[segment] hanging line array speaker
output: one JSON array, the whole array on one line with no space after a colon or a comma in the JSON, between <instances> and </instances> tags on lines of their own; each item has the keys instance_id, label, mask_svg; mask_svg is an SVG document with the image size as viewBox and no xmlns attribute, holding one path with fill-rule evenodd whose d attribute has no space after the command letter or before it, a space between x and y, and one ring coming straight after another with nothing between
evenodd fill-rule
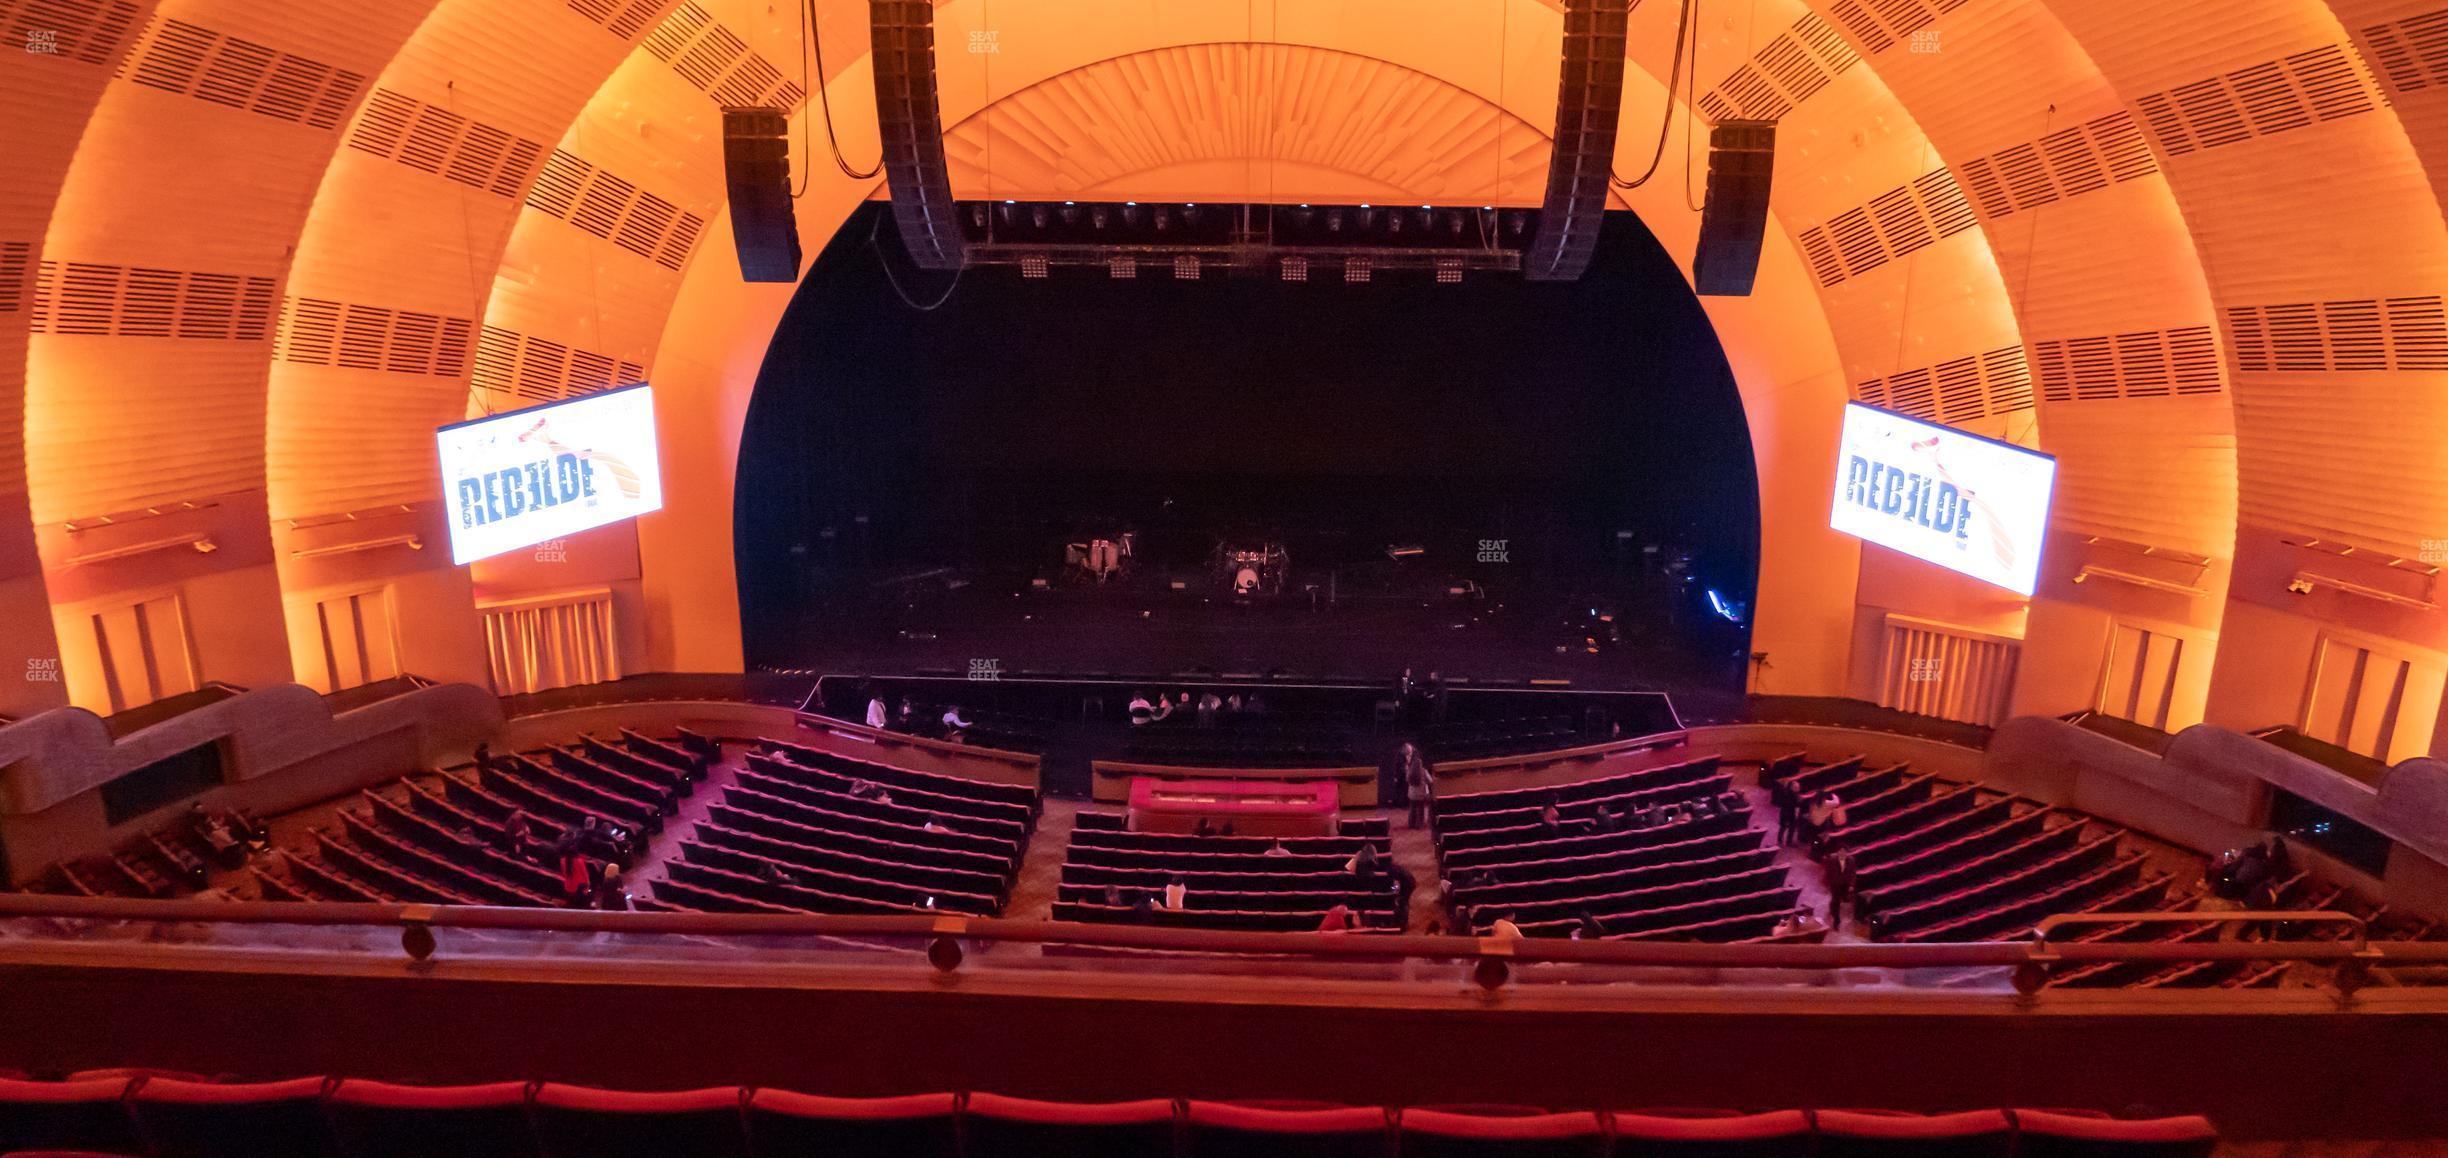
<instances>
[{"instance_id":1,"label":"hanging line array speaker","mask_svg":"<svg viewBox=\"0 0 2448 1158\"><path fill-rule=\"evenodd\" d=\"M744 281L796 283L802 258L790 188L787 113L774 107L727 107L723 109L725 169L733 234Z\"/></svg>"},{"instance_id":2,"label":"hanging line array speaker","mask_svg":"<svg viewBox=\"0 0 2448 1158\"><path fill-rule=\"evenodd\" d=\"M967 263L967 246L958 221L946 162L936 76L932 4L927 0L870 0L872 60L882 152L894 216L909 255L918 267L933 270L959 270Z\"/></svg>"},{"instance_id":3,"label":"hanging line array speaker","mask_svg":"<svg viewBox=\"0 0 2448 1158\"><path fill-rule=\"evenodd\" d=\"M1693 267L1693 281L1699 295L1746 296L1751 293L1760 256L1770 197L1776 125L1770 121L1728 121L1715 126L1711 133L1706 197Z\"/></svg>"},{"instance_id":4,"label":"hanging line array speaker","mask_svg":"<svg viewBox=\"0 0 2448 1158\"><path fill-rule=\"evenodd\" d=\"M1521 259L1524 277L1531 280L1575 280L1585 271L1598 239L1609 190L1624 76L1629 0L1566 0L1562 63L1553 154L1539 224Z\"/></svg>"}]
</instances>

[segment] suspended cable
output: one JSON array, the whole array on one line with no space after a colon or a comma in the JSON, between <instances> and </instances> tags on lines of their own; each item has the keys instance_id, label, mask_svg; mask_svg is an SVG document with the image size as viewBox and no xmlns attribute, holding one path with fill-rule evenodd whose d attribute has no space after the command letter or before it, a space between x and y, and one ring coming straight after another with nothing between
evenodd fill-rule
<instances>
[{"instance_id":1,"label":"suspended cable","mask_svg":"<svg viewBox=\"0 0 2448 1158\"><path fill-rule=\"evenodd\" d=\"M1683 72L1686 36L1691 27L1696 0L1683 0L1676 31L1675 49L1665 90L1664 110L1655 148L1648 166L1639 177L1628 181L1610 172L1610 181L1618 189L1631 189L1641 187L1656 174L1661 163L1665 147L1670 138L1675 109L1675 90Z\"/></svg>"},{"instance_id":2,"label":"suspended cable","mask_svg":"<svg viewBox=\"0 0 2448 1158\"><path fill-rule=\"evenodd\" d=\"M966 265L954 270L953 275L941 293L933 302L922 305L910 296L893 272L892 263L880 244L880 224L885 214L879 212L871 225L869 244L889 285L906 305L921 312L932 312L946 303L959 284Z\"/></svg>"},{"instance_id":3,"label":"suspended cable","mask_svg":"<svg viewBox=\"0 0 2448 1158\"><path fill-rule=\"evenodd\" d=\"M1693 160L1698 124L1696 112L1696 79L1700 69L1697 42L1699 34L1695 18L1690 65L1685 74L1686 144L1685 166L1682 184L1685 203L1691 212L1700 213L1704 211L1703 205L1692 193ZM1692 0L1695 14L1699 0Z\"/></svg>"},{"instance_id":4,"label":"suspended cable","mask_svg":"<svg viewBox=\"0 0 2448 1158\"><path fill-rule=\"evenodd\" d=\"M820 26L815 14L815 0L803 0L803 20L808 30L808 40L814 57L815 71L814 86L818 96L832 158L838 169L849 179L861 181L872 179L881 171L882 160L880 154L878 161L864 172L857 171L848 164L841 149L830 109L829 92L824 80L825 68L822 54Z\"/></svg>"},{"instance_id":5,"label":"suspended cable","mask_svg":"<svg viewBox=\"0 0 2448 1158\"><path fill-rule=\"evenodd\" d=\"M802 34L797 46L802 84L801 125L800 176L796 187L791 190L790 196L794 201L804 196L812 182L813 165L812 148L812 130L808 125L809 115L806 99L811 90L809 63L809 42L812 29L810 14L813 0L806 0L798 7Z\"/></svg>"}]
</instances>

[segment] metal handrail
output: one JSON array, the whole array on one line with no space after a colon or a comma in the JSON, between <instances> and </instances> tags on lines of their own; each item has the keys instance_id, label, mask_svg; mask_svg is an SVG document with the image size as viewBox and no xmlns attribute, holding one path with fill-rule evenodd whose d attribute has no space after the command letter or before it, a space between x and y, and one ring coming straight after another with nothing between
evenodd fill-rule
<instances>
[{"instance_id":1,"label":"metal handrail","mask_svg":"<svg viewBox=\"0 0 2448 1158\"><path fill-rule=\"evenodd\" d=\"M387 927L430 934L433 929L748 936L896 937L935 942L1026 943L1306 958L1322 961L1438 960L1520 965L1546 963L1636 967L1828 970L1996 967L2045 968L2049 965L2115 961L2164 963L2222 961L2448 965L2448 943L2340 941L2051 943L2047 941L1893 944L1731 944L1514 939L1408 934L1257 933L952 916L859 916L622 912L449 905L218 901L0 894L0 917L201 923ZM2351 915L2301 912L2084 914L2052 924L2238 920L2322 920Z\"/></svg>"}]
</instances>

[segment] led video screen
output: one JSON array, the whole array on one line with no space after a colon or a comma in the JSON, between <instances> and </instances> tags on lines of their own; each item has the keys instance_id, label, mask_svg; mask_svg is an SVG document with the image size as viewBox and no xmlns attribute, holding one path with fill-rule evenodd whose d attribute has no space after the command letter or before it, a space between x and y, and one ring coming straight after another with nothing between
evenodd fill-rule
<instances>
[{"instance_id":1,"label":"led video screen","mask_svg":"<svg viewBox=\"0 0 2448 1158\"><path fill-rule=\"evenodd\" d=\"M494 415L444 427L437 432L444 497L448 510L454 563L465 564L654 511L663 505L651 388L640 385Z\"/></svg>"},{"instance_id":2,"label":"led video screen","mask_svg":"<svg viewBox=\"0 0 2448 1158\"><path fill-rule=\"evenodd\" d=\"M2052 456L1853 402L1845 411L1831 524L1833 529L2028 596L2034 591L2057 463Z\"/></svg>"}]
</instances>

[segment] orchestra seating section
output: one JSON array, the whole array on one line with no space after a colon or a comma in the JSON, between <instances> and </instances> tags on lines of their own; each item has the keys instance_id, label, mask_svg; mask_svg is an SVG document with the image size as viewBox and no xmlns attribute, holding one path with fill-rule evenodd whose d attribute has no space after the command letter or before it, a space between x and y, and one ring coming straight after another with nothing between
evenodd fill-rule
<instances>
[{"instance_id":1,"label":"orchestra seating section","mask_svg":"<svg viewBox=\"0 0 2448 1158\"><path fill-rule=\"evenodd\" d=\"M2168 901L2173 877L2151 868L2149 855L2131 846L2122 831L2079 813L1897 767L1871 768L1858 758L1810 766L1792 757L1769 763L1761 776L1775 802L1801 813L1800 838L1813 856L1847 882L1854 918L1872 939L1901 942L1953 942L2024 938L2045 917L2063 913L2149 909ZM1810 819L1813 804L1842 802L1841 813Z\"/></svg>"},{"instance_id":2,"label":"orchestra seating section","mask_svg":"<svg viewBox=\"0 0 2448 1158\"><path fill-rule=\"evenodd\" d=\"M746 756L745 764L653 882L653 902L641 907L701 911L881 914L939 911L978 916L998 915L1006 901L1042 807L1036 788L908 769L800 745L768 741Z\"/></svg>"},{"instance_id":3,"label":"orchestra seating section","mask_svg":"<svg viewBox=\"0 0 2448 1158\"><path fill-rule=\"evenodd\" d=\"M311 847L277 849L255 875L262 897L274 900L556 906L564 903L559 872L534 852L591 821L632 835L615 862L630 866L721 755L714 740L685 731L667 740L624 729L611 741L588 736L567 745L487 758L467 770L404 778L389 788L361 793L361 808L338 812L338 826L313 832ZM527 817L531 846L519 849L508 828L514 813Z\"/></svg>"},{"instance_id":4,"label":"orchestra seating section","mask_svg":"<svg viewBox=\"0 0 2448 1158\"><path fill-rule=\"evenodd\" d=\"M1779 921L1803 903L1777 842L1759 828L1717 760L1707 757L1543 787L1439 794L1433 805L1440 868L1457 926L1485 936L1502 917L1530 936L1598 935L1613 940L1783 941L1824 939L1831 931L1818 920L1778 935ZM1845 928L1871 940L1907 943L2024 939L2055 914L2192 910L2209 898L2122 831L2080 812L1913 770L1909 765L1873 766L1858 756L1816 763L1800 752L1761 763L1771 814L1790 809L1796 847L1819 864L1829 888L1847 896ZM2282 984L2292 967L2285 964L2197 962L2184 964L2106 963L2062 970L2048 984L2065 987L2264 987ZM2369 919L2373 937L2448 937L2442 924L2363 903L2342 887L2295 872L2272 887L2266 902L2290 910L2341 909ZM2130 923L2073 930L2066 939L2175 942L2217 939L2219 923ZM2305 921L2226 931L2227 936L2294 938L2345 936L2347 925ZM1552 829L1542 817L1550 804L1558 815Z\"/></svg>"},{"instance_id":5,"label":"orchestra seating section","mask_svg":"<svg viewBox=\"0 0 2448 1158\"><path fill-rule=\"evenodd\" d=\"M1578 722L1570 713L1497 719L1435 722L1426 728L1420 740L1420 748L1432 760L1438 762L1482 759L1557 750L1572 747L1582 742Z\"/></svg>"},{"instance_id":6,"label":"orchestra seating section","mask_svg":"<svg viewBox=\"0 0 2448 1158\"><path fill-rule=\"evenodd\" d=\"M1749 807L1715 756L1655 767L1615 772L1564 785L1476 792L1440 792L1432 806L1440 868L1457 926L1485 936L1499 919L1511 920L1525 935L1564 937L1578 932L1623 940L1753 941L1774 937L1780 921L1795 912L1801 896L1765 833L1753 827ZM1557 815L1551 826L1542 814L1552 805Z\"/></svg>"},{"instance_id":7,"label":"orchestra seating section","mask_svg":"<svg viewBox=\"0 0 2448 1158\"><path fill-rule=\"evenodd\" d=\"M1281 838L1126 832L1120 813L1081 812L1067 848L1052 914L1053 919L1247 931L1315 931L1337 904L1346 907L1358 929L1400 930L1405 922L1394 877L1382 871L1353 871L1354 858L1366 847L1379 866L1392 864L1391 828L1384 817L1343 821L1336 836ZM1185 888L1180 910L1162 907L1165 886L1177 881Z\"/></svg>"},{"instance_id":8,"label":"orchestra seating section","mask_svg":"<svg viewBox=\"0 0 2448 1158\"><path fill-rule=\"evenodd\" d=\"M628 1092L533 1081L430 1087L324 1077L238 1084L116 1073L56 1082L0 1079L0 1154L106 1155L199 1158L276 1155L304 1158L670 1158L676 1156L826 1155L841 1158L1223 1158L1293 1156L1320 1158L1923 1158L2206 1158L2219 1143L2216 1129L2203 1117L2120 1118L2066 1110L1979 1110L1929 1115L1857 1110L1550 1111L1532 1106L1387 1107L1308 1102L1228 1102L1161 1098L1119 1103L1050 1102L979 1093L846 1099L732 1085L665 1092Z\"/></svg>"},{"instance_id":9,"label":"orchestra seating section","mask_svg":"<svg viewBox=\"0 0 2448 1158\"><path fill-rule=\"evenodd\" d=\"M112 852L51 865L34 887L37 891L76 896L158 898L184 896L206 888L212 865L222 863L234 844L216 848L193 823L183 822L140 837ZM238 858L243 861L243 848L237 848Z\"/></svg>"},{"instance_id":10,"label":"orchestra seating section","mask_svg":"<svg viewBox=\"0 0 2448 1158\"><path fill-rule=\"evenodd\" d=\"M1036 787L906 768L832 750L766 740L741 753L711 793L699 790L725 753L715 740L685 730L660 738L628 731L501 756L371 789L291 847L269 848L269 829L250 815L197 810L112 852L52 866L33 887L78 896L176 897L203 890L219 870L247 868L265 900L554 906L571 903L548 847L589 820L631 835L613 859L626 868L655 863L622 882L637 909L757 913L1002 915L1043 808ZM1753 764L1702 756L1639 768L1610 763L1574 782L1488 791L1441 791L1432 803L1436 888L1456 931L1486 937L1502 919L1527 936L1736 943L1846 939L1925 943L2023 939L2052 914L2186 911L2220 905L2193 860L2072 809L1857 756L1819 762L1797 753ZM1119 811L1078 811L1045 910L1055 920L1243 931L1315 932L1342 906L1354 932L1402 930L1408 915L1387 814L1344 817L1331 838L1132 833ZM2278 986L2313 966L2209 961L2101 963L2054 968L2050 988L2250 988ZM2374 939L2448 939L2448 924L2371 903L2289 864L2264 882L2251 907L2353 913ZM2249 923L2139 921L2065 928L2059 940L2169 943L2351 937L2351 925L2311 919ZM1571 721L1530 717L1438 725L1485 746L1534 741ZM1846 900L1842 921L1820 921L1830 891ZM692 818L647 850L686 802ZM2419 985L2435 979L2415 970L2381 982ZM528 821L524 843L508 832L514 813ZM1163 903L1172 883L1184 889L1178 909ZM1752 804L1752 766L1767 803Z\"/></svg>"}]
</instances>

